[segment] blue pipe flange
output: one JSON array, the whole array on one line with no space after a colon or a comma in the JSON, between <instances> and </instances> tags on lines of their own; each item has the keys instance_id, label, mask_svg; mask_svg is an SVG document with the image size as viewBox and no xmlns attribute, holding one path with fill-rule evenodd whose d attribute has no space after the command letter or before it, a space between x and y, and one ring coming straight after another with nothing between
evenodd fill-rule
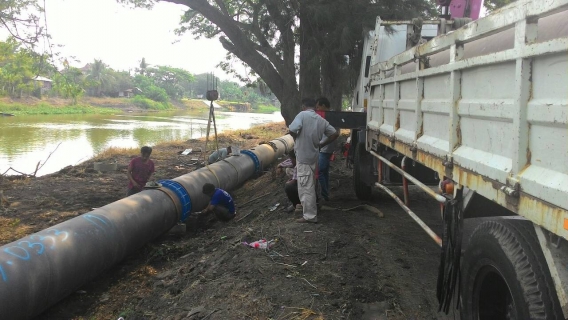
<instances>
[{"instance_id":1,"label":"blue pipe flange","mask_svg":"<svg viewBox=\"0 0 568 320\"><path fill-rule=\"evenodd\" d=\"M181 217L180 221L185 222L191 212L192 206L189 194L183 186L179 183L175 181L171 180L160 180L159 183L164 187L170 190L175 193L178 197L182 205L182 210Z\"/></svg>"},{"instance_id":2,"label":"blue pipe flange","mask_svg":"<svg viewBox=\"0 0 568 320\"><path fill-rule=\"evenodd\" d=\"M258 158L255 153L249 150L241 150L240 153L248 155L253 161L255 165L255 173L260 174L262 170L259 159Z\"/></svg>"}]
</instances>

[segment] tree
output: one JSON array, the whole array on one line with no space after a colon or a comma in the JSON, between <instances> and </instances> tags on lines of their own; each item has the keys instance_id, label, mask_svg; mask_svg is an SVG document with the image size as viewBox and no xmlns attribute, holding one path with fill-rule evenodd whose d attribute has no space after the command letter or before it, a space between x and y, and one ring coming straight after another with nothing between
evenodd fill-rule
<instances>
[{"instance_id":1,"label":"tree","mask_svg":"<svg viewBox=\"0 0 568 320\"><path fill-rule=\"evenodd\" d=\"M142 75L136 75L133 81L135 86L142 91L142 95L152 100L159 102L168 102L169 98L167 93L164 89L157 86L155 84L151 78L146 77Z\"/></svg>"},{"instance_id":2,"label":"tree","mask_svg":"<svg viewBox=\"0 0 568 320\"><path fill-rule=\"evenodd\" d=\"M10 33L12 37L22 42L29 44L35 44L42 35L43 29L40 25L40 17L36 14L44 12L43 8L39 5L37 0L2 0L0 3L0 26ZM24 33L20 32L25 29Z\"/></svg>"},{"instance_id":3,"label":"tree","mask_svg":"<svg viewBox=\"0 0 568 320\"><path fill-rule=\"evenodd\" d=\"M91 66L89 73L86 78L88 80L91 87L94 87L94 96L101 96L102 88L106 85L111 81L109 73L105 71L107 71L107 66L100 60L95 59Z\"/></svg>"},{"instance_id":4,"label":"tree","mask_svg":"<svg viewBox=\"0 0 568 320\"><path fill-rule=\"evenodd\" d=\"M362 28L366 25L374 25L375 16L379 13L386 18L404 18L411 14L417 16L423 15L431 10L431 3L425 0L301 0L161 0L183 5L189 8L183 16L178 33L191 32L198 37L203 36L209 38L218 37L222 45L229 53L230 58L236 57L252 69L251 77L260 77L280 101L282 105L282 114L288 124L299 111L301 97L306 95L315 96L321 92L322 75L331 81L324 85L329 93L336 89L341 70L341 61L338 57L354 47L355 40L362 38ZM326 61L320 60L321 54L331 47L325 44L322 46L317 37L327 36L333 37L339 34L349 35L341 38L341 50L334 50ZM153 0L116 0L122 3L130 3L140 7L151 7ZM319 11L333 12L325 17L329 23L323 24L313 16ZM298 46L300 55L299 85L297 79L296 50ZM337 4L342 4L341 9L332 7ZM230 66L225 65L227 71L231 71Z\"/></svg>"},{"instance_id":5,"label":"tree","mask_svg":"<svg viewBox=\"0 0 568 320\"><path fill-rule=\"evenodd\" d=\"M146 62L145 58L143 57L141 61L138 69L137 70L140 75L145 75L146 69L148 68L148 64Z\"/></svg>"},{"instance_id":6,"label":"tree","mask_svg":"<svg viewBox=\"0 0 568 320\"><path fill-rule=\"evenodd\" d=\"M500 8L516 1L517 0L485 0L484 3L485 8L490 12Z\"/></svg>"},{"instance_id":7,"label":"tree","mask_svg":"<svg viewBox=\"0 0 568 320\"><path fill-rule=\"evenodd\" d=\"M4 42L0 42L0 81L2 92L7 93L13 97L22 97L22 95L31 93L35 87L32 79L36 76L35 61L38 55L29 49L23 48L13 37Z\"/></svg>"},{"instance_id":8,"label":"tree","mask_svg":"<svg viewBox=\"0 0 568 320\"><path fill-rule=\"evenodd\" d=\"M174 100L179 100L186 96L190 96L191 84L194 80L193 76L187 71L179 68L175 68L167 66L155 66L157 67L147 68L145 72L145 76L152 79L153 84L165 90L169 97Z\"/></svg>"},{"instance_id":9,"label":"tree","mask_svg":"<svg viewBox=\"0 0 568 320\"><path fill-rule=\"evenodd\" d=\"M72 98L73 104L77 104L78 100L84 93L84 88L87 86L84 75L80 69L74 67L70 67L67 63L63 71L60 73L55 74L53 81L53 90L57 92L60 95L65 98Z\"/></svg>"}]
</instances>

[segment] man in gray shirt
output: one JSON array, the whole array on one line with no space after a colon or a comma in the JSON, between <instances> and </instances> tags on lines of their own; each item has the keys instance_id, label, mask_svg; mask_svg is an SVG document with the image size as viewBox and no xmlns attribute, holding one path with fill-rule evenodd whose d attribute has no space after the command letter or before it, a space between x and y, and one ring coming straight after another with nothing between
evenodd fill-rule
<instances>
[{"instance_id":1,"label":"man in gray shirt","mask_svg":"<svg viewBox=\"0 0 568 320\"><path fill-rule=\"evenodd\" d=\"M316 199L315 178L319 153L319 149L336 140L339 134L325 119L316 114L315 109L316 103L314 99L308 98L302 100L302 108L304 111L300 112L289 126L290 134L294 137L295 141L294 149L296 153L296 162L298 185L298 191L303 209L303 217L297 220L297 222L317 222L317 208ZM323 139L325 135L327 138Z\"/></svg>"},{"instance_id":2,"label":"man in gray shirt","mask_svg":"<svg viewBox=\"0 0 568 320\"><path fill-rule=\"evenodd\" d=\"M209 156L208 163L211 164L220 161L224 159L230 154L232 153L231 146L226 147L228 148L221 148L217 150L216 150Z\"/></svg>"},{"instance_id":3,"label":"man in gray shirt","mask_svg":"<svg viewBox=\"0 0 568 320\"><path fill-rule=\"evenodd\" d=\"M327 201L329 200L329 173L330 161L334 151L336 150L336 141L334 141L322 148L321 148L319 153L318 168L319 172L318 177L321 193L322 198ZM330 111L330 103L328 99L324 97L321 97L316 100L316 110L321 111ZM335 127L334 129L339 132Z\"/></svg>"}]
</instances>

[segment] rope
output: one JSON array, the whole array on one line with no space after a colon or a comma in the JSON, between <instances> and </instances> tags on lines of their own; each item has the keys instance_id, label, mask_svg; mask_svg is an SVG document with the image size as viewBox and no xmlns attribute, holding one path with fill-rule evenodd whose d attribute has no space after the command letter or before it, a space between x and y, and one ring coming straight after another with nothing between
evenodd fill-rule
<instances>
[{"instance_id":1,"label":"rope","mask_svg":"<svg viewBox=\"0 0 568 320\"><path fill-rule=\"evenodd\" d=\"M446 314L448 314L454 294L457 290L456 305L456 309L459 308L460 294L460 265L463 223L463 217L461 197L461 191L456 198L450 201L444 206L443 215L443 230L442 253L440 257L440 263L438 272L437 291L437 296L439 303L438 311L442 311Z\"/></svg>"},{"instance_id":2,"label":"rope","mask_svg":"<svg viewBox=\"0 0 568 320\"><path fill-rule=\"evenodd\" d=\"M239 171L233 164L229 162L225 159L221 160L231 165L235 170L237 174L237 182L239 182L240 181L239 176L240 172Z\"/></svg>"}]
</instances>

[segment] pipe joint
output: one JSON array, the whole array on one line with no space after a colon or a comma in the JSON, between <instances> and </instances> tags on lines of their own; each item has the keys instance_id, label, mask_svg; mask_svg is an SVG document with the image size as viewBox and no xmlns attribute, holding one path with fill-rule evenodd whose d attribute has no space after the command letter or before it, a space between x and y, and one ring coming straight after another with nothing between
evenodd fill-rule
<instances>
[{"instance_id":1,"label":"pipe joint","mask_svg":"<svg viewBox=\"0 0 568 320\"><path fill-rule=\"evenodd\" d=\"M262 170L262 168L260 162L260 161L255 153L249 150L243 150L242 149L241 154L245 154L249 156L253 161L255 166L255 173L260 174Z\"/></svg>"},{"instance_id":2,"label":"pipe joint","mask_svg":"<svg viewBox=\"0 0 568 320\"><path fill-rule=\"evenodd\" d=\"M179 183L175 181L171 180L160 180L159 183L161 183L163 187L168 189L172 191L179 199L181 203L180 221L184 222L188 217L191 212L192 207L191 200L189 194L185 188Z\"/></svg>"},{"instance_id":3,"label":"pipe joint","mask_svg":"<svg viewBox=\"0 0 568 320\"><path fill-rule=\"evenodd\" d=\"M286 154L291 151L287 141L286 140L286 139L281 138L277 138L272 141L278 141L282 143L284 145L285 149L284 153Z\"/></svg>"}]
</instances>

